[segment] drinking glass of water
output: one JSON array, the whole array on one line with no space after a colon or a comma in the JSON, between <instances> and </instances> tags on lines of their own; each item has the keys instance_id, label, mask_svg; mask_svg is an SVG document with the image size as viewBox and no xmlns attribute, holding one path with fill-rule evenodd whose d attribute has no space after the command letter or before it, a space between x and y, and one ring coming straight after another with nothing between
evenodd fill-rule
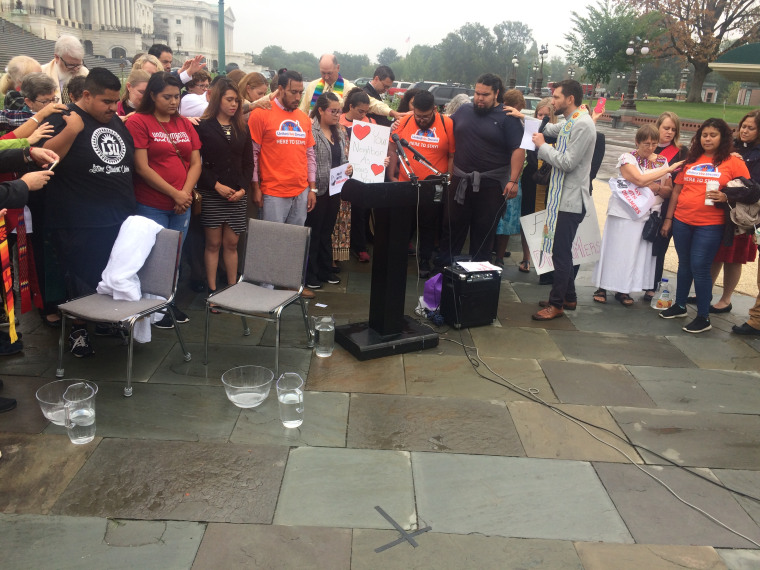
<instances>
[{"instance_id":1,"label":"drinking glass of water","mask_svg":"<svg viewBox=\"0 0 760 570\"><path fill-rule=\"evenodd\" d=\"M315 346L315 352L318 357L327 357L331 356L334 349L335 339L335 322L332 315L324 316L312 316L310 320L310 327Z\"/></svg>"},{"instance_id":2,"label":"drinking glass of water","mask_svg":"<svg viewBox=\"0 0 760 570\"><path fill-rule=\"evenodd\" d=\"M276 385L280 416L283 426L287 428L294 428L298 427L303 423L304 407L304 382L300 375L296 373L284 373L279 378Z\"/></svg>"},{"instance_id":3,"label":"drinking glass of water","mask_svg":"<svg viewBox=\"0 0 760 570\"><path fill-rule=\"evenodd\" d=\"M95 435L95 396L97 392L97 386L88 382L84 381L70 385L63 394L64 408L64 424L71 442L75 444L85 444L91 442Z\"/></svg>"}]
</instances>

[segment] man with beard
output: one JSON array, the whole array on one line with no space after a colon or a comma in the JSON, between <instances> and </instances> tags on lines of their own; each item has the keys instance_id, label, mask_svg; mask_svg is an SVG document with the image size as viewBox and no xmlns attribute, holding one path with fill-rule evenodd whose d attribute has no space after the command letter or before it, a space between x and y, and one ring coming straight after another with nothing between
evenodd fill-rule
<instances>
[{"instance_id":1,"label":"man with beard","mask_svg":"<svg viewBox=\"0 0 760 570\"><path fill-rule=\"evenodd\" d=\"M316 202L316 160L310 118L298 108L304 91L302 75L294 71L286 71L278 77L278 88L270 109L256 108L249 116L249 126L253 144L254 167L253 180L253 200L262 210L262 219L303 226L308 212L312 210Z\"/></svg>"},{"instance_id":2,"label":"man with beard","mask_svg":"<svg viewBox=\"0 0 760 570\"><path fill-rule=\"evenodd\" d=\"M451 258L460 254L469 231L470 241L469 253L475 261L486 261L490 259L496 226L507 200L517 196L518 188L517 182L525 160L525 151L519 148L523 134L523 127L519 119L506 114L502 106L504 88L501 78L494 74L486 73L477 78L473 103L463 105L452 115L454 139L458 142L453 161L453 176L444 207L442 239L440 245L440 253L435 262L437 269L451 263Z\"/></svg>"},{"instance_id":3,"label":"man with beard","mask_svg":"<svg viewBox=\"0 0 760 570\"><path fill-rule=\"evenodd\" d=\"M555 112L565 116L567 122L547 125L542 133L534 133L532 139L538 151L538 158L552 165L552 172L546 198L547 210L541 253L551 255L554 267L554 278L549 300L538 303L544 308L531 317L535 320L543 321L561 317L565 309L574 310L577 304L572 257L572 244L590 202L590 172L596 138L596 130L593 120L587 111L579 108L582 102L582 87L577 81L568 79L560 82L555 86L552 97ZM545 143L544 136L558 138L555 146Z\"/></svg>"},{"instance_id":4,"label":"man with beard","mask_svg":"<svg viewBox=\"0 0 760 570\"><path fill-rule=\"evenodd\" d=\"M75 76L87 76L88 72L87 68L83 66L84 49L81 43L76 37L69 35L63 35L55 42L54 55L54 59L48 63L42 66L41 70L56 82L56 90L54 96L66 105L70 102L66 85L71 78Z\"/></svg>"},{"instance_id":5,"label":"man with beard","mask_svg":"<svg viewBox=\"0 0 760 570\"><path fill-rule=\"evenodd\" d=\"M117 105L120 99L120 80L105 68L93 68L86 79L82 98L75 104L70 104L68 113L51 115L47 121L54 126L53 136L43 146L59 154L60 160L46 194L46 223L56 234L56 245L66 276L70 299L95 292L123 220L135 212L135 198L132 177L134 165L134 144L130 133L116 114ZM93 353L84 323L75 321L69 339L73 356L84 357Z\"/></svg>"},{"instance_id":6,"label":"man with beard","mask_svg":"<svg viewBox=\"0 0 760 570\"><path fill-rule=\"evenodd\" d=\"M433 93L427 91L423 91L415 95L413 115L402 118L395 133L431 162L436 169L443 173L451 172L455 149L454 128L452 119L436 112ZM430 273L429 264L432 256L440 214L440 203L434 203L435 188L429 185L423 185L420 192L418 208L414 219L418 221L419 248L418 257L418 269L420 278L427 278ZM391 141L389 170L392 181L409 181L403 166L399 165L394 143ZM433 175L432 171L413 157L411 152L407 151L412 171L421 181ZM398 178L394 177L398 167Z\"/></svg>"}]
</instances>

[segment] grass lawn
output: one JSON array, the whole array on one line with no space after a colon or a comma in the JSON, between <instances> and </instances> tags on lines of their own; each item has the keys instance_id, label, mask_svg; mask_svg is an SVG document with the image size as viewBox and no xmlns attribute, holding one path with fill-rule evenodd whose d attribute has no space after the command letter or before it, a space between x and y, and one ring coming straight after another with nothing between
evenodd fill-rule
<instances>
[{"instance_id":1,"label":"grass lawn","mask_svg":"<svg viewBox=\"0 0 760 570\"><path fill-rule=\"evenodd\" d=\"M652 115L659 115L665 111L675 112L680 118L701 121L711 117L722 118L728 122L737 124L741 118L754 108L748 106L726 105L725 112L722 104L695 103L688 103L669 100L636 101L637 112ZM614 111L620 109L621 101L617 99L607 101L606 107L607 111ZM592 108L597 103L595 99L588 105Z\"/></svg>"}]
</instances>

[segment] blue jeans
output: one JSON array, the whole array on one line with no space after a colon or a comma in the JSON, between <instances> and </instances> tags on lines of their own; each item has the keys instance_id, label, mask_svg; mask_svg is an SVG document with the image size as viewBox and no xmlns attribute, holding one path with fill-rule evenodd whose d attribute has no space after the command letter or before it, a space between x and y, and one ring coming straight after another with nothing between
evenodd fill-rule
<instances>
[{"instance_id":1,"label":"blue jeans","mask_svg":"<svg viewBox=\"0 0 760 570\"><path fill-rule=\"evenodd\" d=\"M693 280L697 299L697 312L699 316L709 318L709 310L712 299L712 281L710 270L712 262L720 246L723 233L723 225L695 226L684 223L674 218L672 228L672 233L679 262L677 276L676 301L679 306L685 307L687 297Z\"/></svg>"},{"instance_id":2,"label":"blue jeans","mask_svg":"<svg viewBox=\"0 0 760 570\"><path fill-rule=\"evenodd\" d=\"M137 203L136 214L150 219L156 222L163 227L169 229L182 232L182 244L184 244L187 235L191 213L190 207L182 214L177 214L172 210L164 210Z\"/></svg>"}]
</instances>

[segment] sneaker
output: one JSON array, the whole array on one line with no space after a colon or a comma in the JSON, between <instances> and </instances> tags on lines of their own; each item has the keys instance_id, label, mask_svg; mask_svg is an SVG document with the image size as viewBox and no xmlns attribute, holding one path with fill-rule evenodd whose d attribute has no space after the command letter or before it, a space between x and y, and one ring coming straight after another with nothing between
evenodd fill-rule
<instances>
[{"instance_id":1,"label":"sneaker","mask_svg":"<svg viewBox=\"0 0 760 570\"><path fill-rule=\"evenodd\" d=\"M174 324L171 318L168 314L165 314L162 319L155 323L154 322L154 326L161 329L174 329Z\"/></svg>"},{"instance_id":2,"label":"sneaker","mask_svg":"<svg viewBox=\"0 0 760 570\"><path fill-rule=\"evenodd\" d=\"M330 284L340 284L341 280L338 276L334 274L331 274L327 276L326 282Z\"/></svg>"},{"instance_id":3,"label":"sneaker","mask_svg":"<svg viewBox=\"0 0 760 570\"><path fill-rule=\"evenodd\" d=\"M697 316L694 320L687 325L681 329L687 332L696 334L708 331L712 328L709 318Z\"/></svg>"},{"instance_id":4,"label":"sneaker","mask_svg":"<svg viewBox=\"0 0 760 570\"><path fill-rule=\"evenodd\" d=\"M305 284L305 288L306 287L310 289L320 289L322 286L321 282L317 279L307 279Z\"/></svg>"},{"instance_id":5,"label":"sneaker","mask_svg":"<svg viewBox=\"0 0 760 570\"><path fill-rule=\"evenodd\" d=\"M370 261L370 257L368 253L369 252L363 251L356 254L359 261L359 262L363 263L367 263Z\"/></svg>"},{"instance_id":6,"label":"sneaker","mask_svg":"<svg viewBox=\"0 0 760 570\"><path fill-rule=\"evenodd\" d=\"M89 337L87 331L84 327L74 327L69 335L70 351L75 357L80 358L91 356L94 352L89 340Z\"/></svg>"},{"instance_id":7,"label":"sneaker","mask_svg":"<svg viewBox=\"0 0 760 570\"><path fill-rule=\"evenodd\" d=\"M687 309L676 304L673 304L671 307L660 312L659 315L662 318L668 319L675 318L682 318L687 316Z\"/></svg>"},{"instance_id":8,"label":"sneaker","mask_svg":"<svg viewBox=\"0 0 760 570\"><path fill-rule=\"evenodd\" d=\"M182 311L178 309L175 305L171 305L170 310L172 310L176 319L177 323L182 324L186 323L190 321L189 316Z\"/></svg>"}]
</instances>

